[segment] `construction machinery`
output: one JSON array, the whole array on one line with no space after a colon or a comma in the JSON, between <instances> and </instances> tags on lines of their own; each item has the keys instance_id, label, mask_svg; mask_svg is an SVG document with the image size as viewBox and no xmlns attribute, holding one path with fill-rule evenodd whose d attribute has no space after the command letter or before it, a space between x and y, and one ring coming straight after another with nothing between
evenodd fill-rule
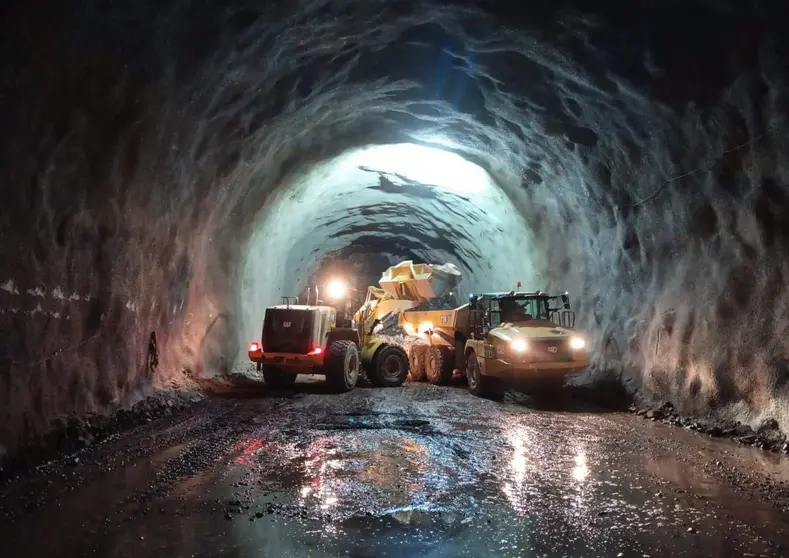
<instances>
[{"instance_id":1,"label":"construction machinery","mask_svg":"<svg viewBox=\"0 0 789 558\"><path fill-rule=\"evenodd\" d=\"M251 343L248 349L249 359L256 363L257 370L262 372L266 384L275 388L289 387L295 383L298 374L324 374L328 383L337 391L347 391L353 389L358 381L360 364L358 343L335 327L337 312L334 307L323 305L297 304L299 299L286 297L282 304L266 308L263 323L261 341Z\"/></svg>"},{"instance_id":2,"label":"construction machinery","mask_svg":"<svg viewBox=\"0 0 789 558\"><path fill-rule=\"evenodd\" d=\"M248 355L262 373L267 384L278 387L293 385L298 373L325 375L329 384L339 391L347 391L356 386L362 368L373 385L384 387L401 385L408 376L409 364L407 355L401 347L376 333L387 321L396 323L396 313L419 305L444 294L459 282L460 274L451 267L421 264L405 261L384 271L379 282L380 287L368 287L365 300L349 318L348 308L355 303L355 291L337 280L330 282L326 290L332 304L323 303L316 288L309 288L302 298L306 304L298 304L299 298L284 298L283 304L268 308L265 313L261 341L250 344Z\"/></svg>"},{"instance_id":3,"label":"construction machinery","mask_svg":"<svg viewBox=\"0 0 789 558\"><path fill-rule=\"evenodd\" d=\"M469 303L453 310L405 311L398 316L399 325L415 339L408 350L412 378L438 384L449 384L455 370L465 375L471 392L480 396L489 394L503 385L541 388L562 386L567 375L589 366L589 355L584 338L573 330L575 323L575 314L570 308L569 294L553 296L540 292L510 292L471 295ZM558 307L551 306L557 300L562 301Z\"/></svg>"}]
</instances>

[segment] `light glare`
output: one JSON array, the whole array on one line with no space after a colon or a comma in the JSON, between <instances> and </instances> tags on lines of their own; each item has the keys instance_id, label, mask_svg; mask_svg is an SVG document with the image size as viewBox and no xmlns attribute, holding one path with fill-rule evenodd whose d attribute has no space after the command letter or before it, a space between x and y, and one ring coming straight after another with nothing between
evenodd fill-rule
<instances>
[{"instance_id":1,"label":"light glare","mask_svg":"<svg viewBox=\"0 0 789 558\"><path fill-rule=\"evenodd\" d=\"M337 300L342 298L346 295L347 291L347 285L342 281L338 280L334 280L329 283L327 287L327 291L328 297L332 300Z\"/></svg>"},{"instance_id":2,"label":"light glare","mask_svg":"<svg viewBox=\"0 0 789 558\"><path fill-rule=\"evenodd\" d=\"M528 346L525 340L519 339L515 339L517 340L512 341L510 345L513 350L517 352L524 352L527 350Z\"/></svg>"}]
</instances>

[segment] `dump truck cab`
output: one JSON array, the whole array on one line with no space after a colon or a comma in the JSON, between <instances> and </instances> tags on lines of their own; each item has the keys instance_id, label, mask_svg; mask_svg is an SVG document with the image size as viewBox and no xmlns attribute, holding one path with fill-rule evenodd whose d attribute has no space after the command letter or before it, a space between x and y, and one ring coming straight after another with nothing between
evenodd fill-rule
<instances>
[{"instance_id":1,"label":"dump truck cab","mask_svg":"<svg viewBox=\"0 0 789 558\"><path fill-rule=\"evenodd\" d=\"M539 388L562 386L567 375L589 366L589 354L585 339L573 329L575 325L575 314L570 308L569 294L553 296L537 291L471 295L469 303L469 336L464 346L464 367L470 390L479 395L489 391L496 382L520 387Z\"/></svg>"}]
</instances>

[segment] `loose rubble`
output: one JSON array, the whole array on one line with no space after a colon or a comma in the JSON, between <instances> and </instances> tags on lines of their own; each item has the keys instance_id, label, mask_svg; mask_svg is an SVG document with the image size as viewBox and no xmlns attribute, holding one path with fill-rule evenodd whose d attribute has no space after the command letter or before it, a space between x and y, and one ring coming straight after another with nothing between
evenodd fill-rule
<instances>
[{"instance_id":1,"label":"loose rubble","mask_svg":"<svg viewBox=\"0 0 789 558\"><path fill-rule=\"evenodd\" d=\"M659 407L653 408L631 404L628 410L636 415L648 420L658 421L668 425L677 426L714 437L731 439L745 445L752 446L766 451L782 453L789 456L789 440L780 430L778 422L774 419L767 419L755 430L750 426L739 422L733 423L723 423L718 419L713 419L702 417L688 417L678 414L672 402L665 402Z\"/></svg>"},{"instance_id":2,"label":"loose rubble","mask_svg":"<svg viewBox=\"0 0 789 558\"><path fill-rule=\"evenodd\" d=\"M202 399L202 395L197 392L160 392L138 402L129 408L121 409L110 415L92 414L81 417L64 417L51 422L49 430L44 434L30 441L13 453L0 450L0 484L24 471L62 455L72 453L101 442L115 435L152 422L156 419L178 413L192 403Z\"/></svg>"}]
</instances>

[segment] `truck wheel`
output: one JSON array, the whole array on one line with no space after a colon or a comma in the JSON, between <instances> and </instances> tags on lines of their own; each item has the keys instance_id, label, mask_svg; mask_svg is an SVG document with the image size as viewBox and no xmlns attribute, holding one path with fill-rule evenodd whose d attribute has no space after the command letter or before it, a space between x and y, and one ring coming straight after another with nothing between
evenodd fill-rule
<instances>
[{"instance_id":1,"label":"truck wheel","mask_svg":"<svg viewBox=\"0 0 789 558\"><path fill-rule=\"evenodd\" d=\"M466 358L466 374L469 390L474 396L484 397L492 395L494 379L484 376L482 373L475 352L471 351Z\"/></svg>"},{"instance_id":2,"label":"truck wheel","mask_svg":"<svg viewBox=\"0 0 789 558\"><path fill-rule=\"evenodd\" d=\"M454 369L454 359L453 351L448 347L434 345L428 349L426 357L426 375L429 382L435 385L448 385L451 381Z\"/></svg>"},{"instance_id":3,"label":"truck wheel","mask_svg":"<svg viewBox=\"0 0 789 558\"><path fill-rule=\"evenodd\" d=\"M263 375L265 384L273 389L284 389L293 386L297 378L297 374L287 373L276 367L265 367L263 370Z\"/></svg>"},{"instance_id":4,"label":"truck wheel","mask_svg":"<svg viewBox=\"0 0 789 558\"><path fill-rule=\"evenodd\" d=\"M378 351L373 364L373 373L370 378L371 382L376 386L381 387L394 387L401 386L405 381L409 372L409 360L404 350L399 347L392 345L385 345Z\"/></svg>"},{"instance_id":5,"label":"truck wheel","mask_svg":"<svg viewBox=\"0 0 789 558\"><path fill-rule=\"evenodd\" d=\"M332 388L337 391L346 392L351 390L355 387L359 377L360 360L357 347L352 341L346 340L333 341L328 350L324 362L324 370L327 381Z\"/></svg>"},{"instance_id":6,"label":"truck wheel","mask_svg":"<svg viewBox=\"0 0 789 558\"><path fill-rule=\"evenodd\" d=\"M416 382L424 382L426 378L426 374L425 363L428 346L420 343L413 343L410 347L408 353L410 380Z\"/></svg>"}]
</instances>

